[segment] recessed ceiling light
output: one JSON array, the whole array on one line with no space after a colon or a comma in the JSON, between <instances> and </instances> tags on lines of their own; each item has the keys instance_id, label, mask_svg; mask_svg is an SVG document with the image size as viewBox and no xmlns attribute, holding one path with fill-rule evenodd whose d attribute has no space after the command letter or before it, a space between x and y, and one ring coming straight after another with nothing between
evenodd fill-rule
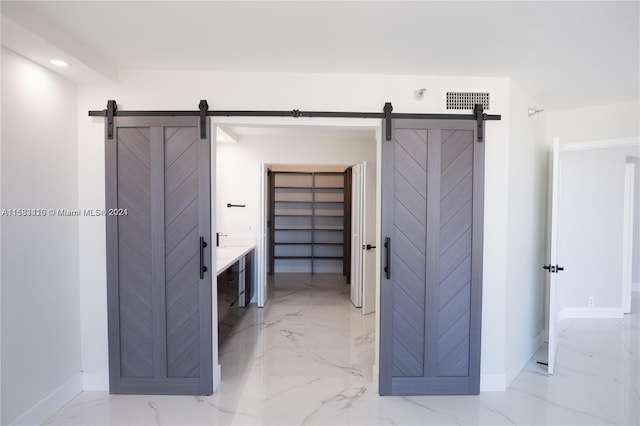
<instances>
[{"instance_id":1,"label":"recessed ceiling light","mask_svg":"<svg viewBox=\"0 0 640 426\"><path fill-rule=\"evenodd\" d=\"M68 67L71 65L67 62L62 60L57 59L53 59L49 61L51 62L50 63L59 67Z\"/></svg>"}]
</instances>

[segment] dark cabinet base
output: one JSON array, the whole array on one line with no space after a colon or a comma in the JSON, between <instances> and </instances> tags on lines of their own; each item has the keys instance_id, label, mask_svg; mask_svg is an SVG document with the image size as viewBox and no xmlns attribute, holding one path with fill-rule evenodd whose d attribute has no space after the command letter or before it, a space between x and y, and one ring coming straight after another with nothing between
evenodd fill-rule
<instances>
[{"instance_id":1,"label":"dark cabinet base","mask_svg":"<svg viewBox=\"0 0 640 426\"><path fill-rule=\"evenodd\" d=\"M218 345L221 346L228 337L231 331L240 318L244 310L238 307L239 300L238 287L239 274L236 268L229 268L228 270L219 275L217 280L218 308Z\"/></svg>"},{"instance_id":2,"label":"dark cabinet base","mask_svg":"<svg viewBox=\"0 0 640 426\"><path fill-rule=\"evenodd\" d=\"M220 348L227 339L249 305L252 296L253 272L253 250L244 256L225 271L220 274L217 279L218 311L218 345Z\"/></svg>"}]
</instances>

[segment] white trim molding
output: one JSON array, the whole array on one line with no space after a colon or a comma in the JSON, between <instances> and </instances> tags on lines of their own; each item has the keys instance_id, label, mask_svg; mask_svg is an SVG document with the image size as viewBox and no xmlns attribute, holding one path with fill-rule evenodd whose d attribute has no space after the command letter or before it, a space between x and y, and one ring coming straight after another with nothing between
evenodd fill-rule
<instances>
[{"instance_id":1,"label":"white trim molding","mask_svg":"<svg viewBox=\"0 0 640 426\"><path fill-rule=\"evenodd\" d=\"M634 219L634 197L635 171L636 167L634 163L625 163L624 189L622 239L622 307L624 313L631 313L631 307L632 277L633 261L633 241Z\"/></svg>"},{"instance_id":2,"label":"white trim molding","mask_svg":"<svg viewBox=\"0 0 640 426\"><path fill-rule=\"evenodd\" d=\"M560 320L569 319L586 319L623 318L623 311L622 307L563 307L559 313Z\"/></svg>"},{"instance_id":3,"label":"white trim molding","mask_svg":"<svg viewBox=\"0 0 640 426\"><path fill-rule=\"evenodd\" d=\"M640 149L640 138L635 137L633 138L625 138L604 140L580 142L561 144L560 147L560 151L564 152L571 151L575 151L595 149L603 149L636 146Z\"/></svg>"},{"instance_id":4,"label":"white trim molding","mask_svg":"<svg viewBox=\"0 0 640 426\"><path fill-rule=\"evenodd\" d=\"M373 385L375 389L379 389L379 369L377 364L373 364L372 369L372 379Z\"/></svg>"},{"instance_id":5,"label":"white trim molding","mask_svg":"<svg viewBox=\"0 0 640 426\"><path fill-rule=\"evenodd\" d=\"M211 117L212 124L219 127L243 126L252 127L312 127L350 129L364 129L377 130L381 127L382 119L376 118L339 118L317 117L215 117Z\"/></svg>"},{"instance_id":6,"label":"white trim molding","mask_svg":"<svg viewBox=\"0 0 640 426\"><path fill-rule=\"evenodd\" d=\"M12 425L32 425L41 424L63 407L79 394L82 392L83 381L81 373L78 373L69 380L43 399L12 423Z\"/></svg>"},{"instance_id":7,"label":"white trim molding","mask_svg":"<svg viewBox=\"0 0 640 426\"><path fill-rule=\"evenodd\" d=\"M509 386L530 360L543 343L545 339L545 330L542 330L538 335L533 338L525 348L521 351L519 356L515 363L506 370L505 377L505 389Z\"/></svg>"},{"instance_id":8,"label":"white trim molding","mask_svg":"<svg viewBox=\"0 0 640 426\"><path fill-rule=\"evenodd\" d=\"M221 383L221 365L219 364L218 363L216 367L214 364L213 379L213 392L217 391Z\"/></svg>"}]
</instances>

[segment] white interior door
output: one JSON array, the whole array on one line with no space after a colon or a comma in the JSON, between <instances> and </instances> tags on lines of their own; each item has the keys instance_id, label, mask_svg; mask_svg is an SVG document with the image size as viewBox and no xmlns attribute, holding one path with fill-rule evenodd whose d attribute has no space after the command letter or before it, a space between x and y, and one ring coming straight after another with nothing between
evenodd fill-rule
<instances>
[{"instance_id":1,"label":"white interior door","mask_svg":"<svg viewBox=\"0 0 640 426\"><path fill-rule=\"evenodd\" d=\"M363 248L362 229L363 219L363 164L357 164L352 167L352 209L351 226L352 230L351 245L351 288L350 295L353 305L358 308L362 307L362 278Z\"/></svg>"},{"instance_id":2,"label":"white interior door","mask_svg":"<svg viewBox=\"0 0 640 426\"><path fill-rule=\"evenodd\" d=\"M375 164L369 164L365 161L362 166L363 182L363 209L362 216L363 244L364 248L363 252L362 279L362 304L363 314L368 314L375 311L375 304L376 300L375 295L377 270L376 269L376 169Z\"/></svg>"},{"instance_id":3,"label":"white interior door","mask_svg":"<svg viewBox=\"0 0 640 426\"><path fill-rule=\"evenodd\" d=\"M558 344L558 338L559 312L561 308L558 296L558 261L557 257L559 194L560 187L559 182L560 175L559 142L559 138L554 138L551 155L549 195L548 245L547 250L547 257L550 263L543 267L548 271L549 307L549 313L548 324L549 328L548 347L548 374L553 375L554 371Z\"/></svg>"},{"instance_id":4,"label":"white interior door","mask_svg":"<svg viewBox=\"0 0 640 426\"><path fill-rule=\"evenodd\" d=\"M261 164L261 194L260 223L257 259L256 299L257 307L264 307L267 300L267 232L267 218L269 203L269 191L268 170L266 164Z\"/></svg>"}]
</instances>

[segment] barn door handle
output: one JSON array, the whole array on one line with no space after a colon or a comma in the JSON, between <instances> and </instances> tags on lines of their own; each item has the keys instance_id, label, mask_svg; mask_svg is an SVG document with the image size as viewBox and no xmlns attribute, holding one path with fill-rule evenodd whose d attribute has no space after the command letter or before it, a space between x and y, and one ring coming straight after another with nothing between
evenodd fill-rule
<instances>
[{"instance_id":1,"label":"barn door handle","mask_svg":"<svg viewBox=\"0 0 640 426\"><path fill-rule=\"evenodd\" d=\"M390 237L386 237L384 245L386 254L386 266L384 267L384 271L386 275L386 280L390 280L391 273L390 268L391 246L391 242Z\"/></svg>"},{"instance_id":2,"label":"barn door handle","mask_svg":"<svg viewBox=\"0 0 640 426\"><path fill-rule=\"evenodd\" d=\"M199 250L200 262L200 279L204 279L204 273L207 272L208 268L204 265L204 250L207 246L207 244L204 239L204 237L200 237L200 246Z\"/></svg>"}]
</instances>

